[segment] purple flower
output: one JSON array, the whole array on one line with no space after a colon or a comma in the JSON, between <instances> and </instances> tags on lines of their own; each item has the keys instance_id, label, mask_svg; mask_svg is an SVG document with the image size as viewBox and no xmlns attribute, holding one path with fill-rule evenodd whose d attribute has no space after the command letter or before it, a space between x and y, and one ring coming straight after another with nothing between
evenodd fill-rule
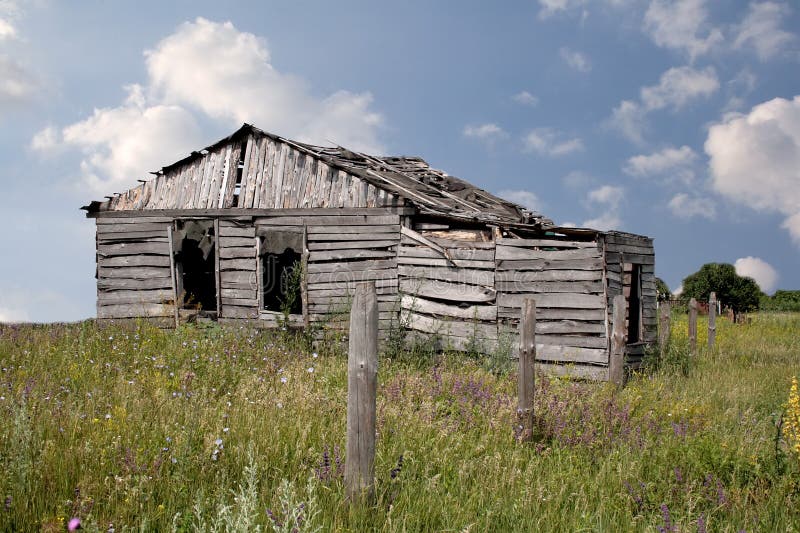
<instances>
[{"instance_id":1,"label":"purple flower","mask_svg":"<svg viewBox=\"0 0 800 533\"><path fill-rule=\"evenodd\" d=\"M73 518L69 520L67 527L68 532L69 531L75 531L79 529L81 529L81 522L79 518L75 517L73 517Z\"/></svg>"}]
</instances>

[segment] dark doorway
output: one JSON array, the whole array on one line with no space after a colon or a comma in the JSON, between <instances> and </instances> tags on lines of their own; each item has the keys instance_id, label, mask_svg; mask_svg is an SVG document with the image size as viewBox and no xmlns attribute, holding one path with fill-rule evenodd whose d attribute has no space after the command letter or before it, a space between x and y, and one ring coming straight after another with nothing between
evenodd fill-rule
<instances>
[{"instance_id":1,"label":"dark doorway","mask_svg":"<svg viewBox=\"0 0 800 533\"><path fill-rule=\"evenodd\" d=\"M628 299L628 330L627 343L633 343L640 342L641 325L641 265L636 264L632 264L630 272L630 291Z\"/></svg>"},{"instance_id":2,"label":"dark doorway","mask_svg":"<svg viewBox=\"0 0 800 533\"><path fill-rule=\"evenodd\" d=\"M188 309L217 312L217 292L215 268L216 258L216 239L213 221L209 220L178 220L176 224L175 240L176 252L175 257L179 298L182 303L182 308Z\"/></svg>"}]
</instances>

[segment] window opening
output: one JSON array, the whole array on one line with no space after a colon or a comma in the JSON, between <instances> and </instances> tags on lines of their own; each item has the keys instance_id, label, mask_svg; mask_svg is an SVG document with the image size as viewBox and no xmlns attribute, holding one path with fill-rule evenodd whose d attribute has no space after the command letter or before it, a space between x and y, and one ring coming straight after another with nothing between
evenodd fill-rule
<instances>
[{"instance_id":1,"label":"window opening","mask_svg":"<svg viewBox=\"0 0 800 533\"><path fill-rule=\"evenodd\" d=\"M302 233L289 231L271 231L261 238L260 248L261 252L261 277L262 307L263 311L279 312L287 315L292 314L303 314L301 291L303 275L302 260L303 238Z\"/></svg>"},{"instance_id":2,"label":"window opening","mask_svg":"<svg viewBox=\"0 0 800 533\"><path fill-rule=\"evenodd\" d=\"M216 312L217 302L217 293L215 269L216 253L216 246L213 220L177 220L176 225L176 243L177 249L175 254L179 299L182 308Z\"/></svg>"}]
</instances>

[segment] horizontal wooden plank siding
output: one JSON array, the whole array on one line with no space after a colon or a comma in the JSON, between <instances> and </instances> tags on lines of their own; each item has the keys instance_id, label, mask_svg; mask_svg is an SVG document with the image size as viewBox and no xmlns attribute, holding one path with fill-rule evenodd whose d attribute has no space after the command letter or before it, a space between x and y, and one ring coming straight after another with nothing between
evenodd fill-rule
<instances>
[{"instance_id":1,"label":"horizontal wooden plank siding","mask_svg":"<svg viewBox=\"0 0 800 533\"><path fill-rule=\"evenodd\" d=\"M219 224L219 235L217 239L217 251L219 255L220 311L220 318L246 319L258 317L258 292L259 288L258 277L258 266L255 224L251 221L237 221L220 219Z\"/></svg>"},{"instance_id":2,"label":"horizontal wooden plank siding","mask_svg":"<svg viewBox=\"0 0 800 533\"><path fill-rule=\"evenodd\" d=\"M131 217L116 219L112 222L97 220L97 317L101 319L168 318L174 315L174 306L170 266L168 234L169 218L143 219Z\"/></svg>"},{"instance_id":3,"label":"horizontal wooden plank siding","mask_svg":"<svg viewBox=\"0 0 800 533\"><path fill-rule=\"evenodd\" d=\"M496 283L498 311L501 333L515 337L523 302L527 297L536 300L536 326L537 360L539 367L563 373L562 366L567 365L577 368L572 373L581 377L604 376L604 368L608 363L608 344L606 332L606 303L603 273L603 256L601 246L596 242L548 238L538 239L498 239L496 259ZM516 353L517 343L513 342L511 352Z\"/></svg>"},{"instance_id":4,"label":"horizontal wooden plank siding","mask_svg":"<svg viewBox=\"0 0 800 533\"><path fill-rule=\"evenodd\" d=\"M416 233L404 230L398 254L399 287L401 295L401 322L412 334L411 339L434 341L443 349L467 350L488 353L496 349L498 344L497 313L494 272L494 242L470 240L471 233L442 231Z\"/></svg>"}]
</instances>

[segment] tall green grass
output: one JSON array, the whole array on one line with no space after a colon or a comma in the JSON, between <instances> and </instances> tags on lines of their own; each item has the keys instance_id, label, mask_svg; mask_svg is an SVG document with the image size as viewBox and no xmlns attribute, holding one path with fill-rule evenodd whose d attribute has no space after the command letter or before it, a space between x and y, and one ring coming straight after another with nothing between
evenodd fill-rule
<instances>
[{"instance_id":1,"label":"tall green grass","mask_svg":"<svg viewBox=\"0 0 800 533\"><path fill-rule=\"evenodd\" d=\"M539 377L536 397L537 439L525 445L515 442L516 375L488 371L481 361L447 354L420 362L408 357L380 359L375 504L352 510L345 500L342 479L347 381L345 356L332 343L320 346L318 355L285 333L211 327L162 331L142 325L136 328L102 327L92 324L3 327L0 331L0 529L11 531L63 531L70 518L79 517L85 530L234 531L656 531L797 531L800 520L800 468L780 438L779 423L792 375L800 374L800 315L760 315L742 326L718 320L718 347L694 357L688 355L685 318L677 320L666 358L654 360L619 393L609 386Z\"/></svg>"}]
</instances>

